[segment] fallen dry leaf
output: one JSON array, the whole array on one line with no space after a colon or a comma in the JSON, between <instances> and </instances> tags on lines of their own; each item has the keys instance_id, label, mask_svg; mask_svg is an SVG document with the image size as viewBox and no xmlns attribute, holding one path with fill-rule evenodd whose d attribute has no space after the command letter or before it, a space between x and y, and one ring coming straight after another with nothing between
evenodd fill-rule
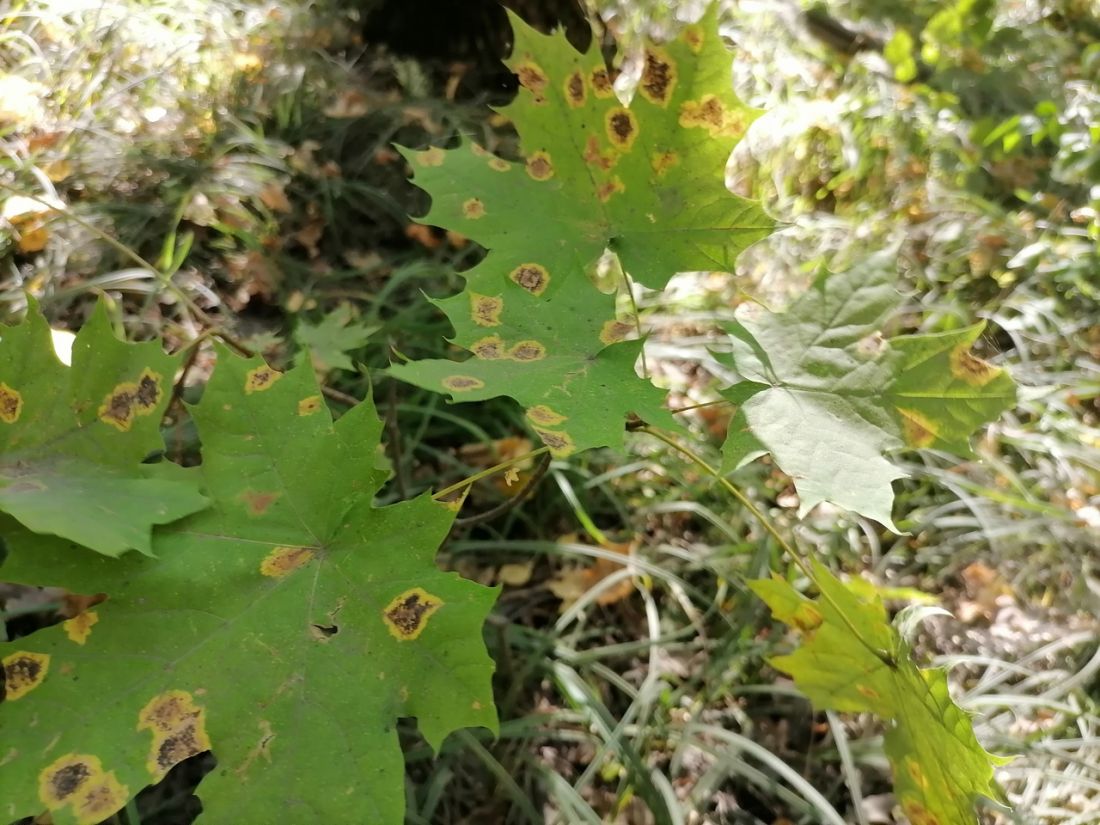
<instances>
[{"instance_id":1,"label":"fallen dry leaf","mask_svg":"<svg viewBox=\"0 0 1100 825\"><path fill-rule=\"evenodd\" d=\"M338 119L354 118L364 116L369 110L366 96L360 90L350 89L340 93L322 112L328 117Z\"/></svg>"},{"instance_id":2,"label":"fallen dry leaf","mask_svg":"<svg viewBox=\"0 0 1100 825\"><path fill-rule=\"evenodd\" d=\"M548 589L561 600L560 611L566 610L592 588L614 572L622 569L624 563L601 557L595 559L592 564L587 566L575 565L563 569L547 582ZM629 577L611 587L603 590L596 598L596 604L603 606L614 604L629 596L634 591L634 584ZM627 557L633 556L640 542L640 538L636 537L631 541L619 543L615 542L606 542L601 545L602 549ZM560 540L567 543L574 543L576 536L566 536Z\"/></svg>"},{"instance_id":3,"label":"fallen dry leaf","mask_svg":"<svg viewBox=\"0 0 1100 825\"><path fill-rule=\"evenodd\" d=\"M496 581L502 584L515 587L522 586L526 584L530 581L534 564L534 560L532 559L523 563L510 563L501 565L497 572Z\"/></svg>"},{"instance_id":4,"label":"fallen dry leaf","mask_svg":"<svg viewBox=\"0 0 1100 825\"><path fill-rule=\"evenodd\" d=\"M286 214L292 212L292 206L285 192L283 184L278 182L272 182L265 185L259 193L260 200L266 207L274 212L282 213Z\"/></svg>"},{"instance_id":5,"label":"fallen dry leaf","mask_svg":"<svg viewBox=\"0 0 1100 825\"><path fill-rule=\"evenodd\" d=\"M405 235L430 250L438 248L442 243L442 239L436 236L431 227L421 224L409 224L405 230Z\"/></svg>"},{"instance_id":6,"label":"fallen dry leaf","mask_svg":"<svg viewBox=\"0 0 1100 825\"><path fill-rule=\"evenodd\" d=\"M1012 586L1003 578L999 572L977 560L963 569L960 574L965 584L968 598L960 600L955 611L960 621L969 624L979 619L991 620L1003 606L1009 605L1013 602L1014 592Z\"/></svg>"}]
</instances>

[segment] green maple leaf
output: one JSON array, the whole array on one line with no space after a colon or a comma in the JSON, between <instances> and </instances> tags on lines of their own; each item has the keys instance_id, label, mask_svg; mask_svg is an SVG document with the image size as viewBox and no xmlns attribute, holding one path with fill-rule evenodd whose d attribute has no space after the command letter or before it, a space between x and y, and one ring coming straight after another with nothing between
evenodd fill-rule
<instances>
[{"instance_id":1,"label":"green maple leaf","mask_svg":"<svg viewBox=\"0 0 1100 825\"><path fill-rule=\"evenodd\" d=\"M909 646L889 621L881 600L869 587L843 584L816 560L812 568L822 596L811 600L801 595L781 577L751 582L750 587L771 609L775 617L801 632L802 644L794 653L770 659L772 665L793 678L796 684L818 708L850 712L871 712L888 722L884 746L893 770L896 795L912 825L968 825L977 821L973 806L980 795L1003 803L1004 797L993 778L993 768L1010 760L987 753L976 740L970 716L951 700L945 669L921 669L912 661Z\"/></svg>"},{"instance_id":2,"label":"green maple leaf","mask_svg":"<svg viewBox=\"0 0 1100 825\"><path fill-rule=\"evenodd\" d=\"M440 303L455 327L455 342L475 355L462 363L434 360L394 366L391 372L401 379L467 401L508 394L523 404L536 431L557 455L621 442L624 415L632 411L652 423L672 425L659 392L634 373L640 343L623 343L635 324L615 317L615 297L598 292L585 274L607 249L616 254L624 270L643 285L660 289L677 271L730 270L739 251L770 233L773 223L756 203L730 194L723 181L729 153L759 113L741 103L731 89L730 56L719 37L716 6L669 44L647 46L645 69L630 107L617 100L596 37L586 52L578 53L560 32L545 37L514 17L515 47L507 63L522 83L517 99L503 110L518 130L524 163L508 163L473 144L406 154L416 170L416 183L432 196L432 207L421 221L460 232L490 249L486 259L467 273L465 291Z\"/></svg>"},{"instance_id":3,"label":"green maple leaf","mask_svg":"<svg viewBox=\"0 0 1100 825\"><path fill-rule=\"evenodd\" d=\"M821 273L811 288L782 313L759 310L729 325L735 367L744 380L727 390L724 397L739 405L723 448L723 470L728 472L769 451L780 468L792 478L800 497L802 515L823 500L866 515L893 529L891 481L906 475L883 455L902 448L936 448L969 457L971 433L1015 404L1015 387L1008 374L972 355L969 348L983 330L982 324L946 333L906 335L884 340L879 331L902 301L891 282L885 258L877 257L842 274Z\"/></svg>"},{"instance_id":4,"label":"green maple leaf","mask_svg":"<svg viewBox=\"0 0 1100 825\"><path fill-rule=\"evenodd\" d=\"M347 354L365 346L372 335L379 330L379 326L369 326L355 320L351 305L343 304L316 323L306 321L300 322L294 333L295 342L308 351L315 366L322 371L338 369L353 370L355 366Z\"/></svg>"},{"instance_id":5,"label":"green maple leaf","mask_svg":"<svg viewBox=\"0 0 1100 825\"><path fill-rule=\"evenodd\" d=\"M172 395L172 381L180 359L164 353L159 343L128 344L115 338L102 302L74 340L71 369L56 358L49 326L31 299L26 319L18 325L3 328L0 343L0 510L8 512L32 530L57 535L114 557L132 548L149 555L151 529L201 509L207 502L198 492L197 482L175 465L141 463L164 447L158 426Z\"/></svg>"},{"instance_id":6,"label":"green maple leaf","mask_svg":"<svg viewBox=\"0 0 1100 825\"><path fill-rule=\"evenodd\" d=\"M369 402L361 404L333 423L309 365L279 374L258 359L243 360L224 351L202 401L193 411L203 444L202 474L213 501L210 509L156 531L156 560L133 555L117 560L70 552L58 539L12 534L4 578L107 593L110 599L72 620L0 647L8 691L0 716L0 812L12 819L49 809L57 824L100 822L180 760L211 748L219 764L197 791L213 821L401 823L403 817L403 763L395 727L398 717L416 717L427 741L435 747L457 726L497 727L490 682L492 668L480 631L496 592L435 567L434 552L449 530L454 512L426 496L376 510L371 501L386 476L374 457L382 426Z\"/></svg>"}]
</instances>

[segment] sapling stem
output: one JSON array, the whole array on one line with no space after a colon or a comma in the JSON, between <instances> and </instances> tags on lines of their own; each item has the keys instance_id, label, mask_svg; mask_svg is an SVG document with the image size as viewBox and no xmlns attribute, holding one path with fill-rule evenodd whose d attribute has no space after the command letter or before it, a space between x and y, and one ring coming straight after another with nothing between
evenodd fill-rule
<instances>
[{"instance_id":1,"label":"sapling stem","mask_svg":"<svg viewBox=\"0 0 1100 825\"><path fill-rule=\"evenodd\" d=\"M548 452L549 448L544 446L535 450L507 460L465 478L433 494L432 498L438 500L443 499L455 492L463 489L482 479L493 475L500 471Z\"/></svg>"},{"instance_id":2,"label":"sapling stem","mask_svg":"<svg viewBox=\"0 0 1100 825\"><path fill-rule=\"evenodd\" d=\"M835 610L850 632L874 655L890 668L896 667L896 663L889 653L875 648L858 630L840 606L820 584L812 568L782 535L767 516L735 485L701 456L689 448L679 443L669 435L648 425L644 425L636 430L649 434L667 445L696 465L714 479L752 515L818 590L824 600Z\"/></svg>"}]
</instances>

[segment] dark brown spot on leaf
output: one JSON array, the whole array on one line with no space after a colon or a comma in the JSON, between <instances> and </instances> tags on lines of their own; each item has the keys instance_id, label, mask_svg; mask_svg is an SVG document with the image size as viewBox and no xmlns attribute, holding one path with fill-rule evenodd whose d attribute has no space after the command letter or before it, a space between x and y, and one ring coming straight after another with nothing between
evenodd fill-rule
<instances>
[{"instance_id":1,"label":"dark brown spot on leaf","mask_svg":"<svg viewBox=\"0 0 1100 825\"><path fill-rule=\"evenodd\" d=\"M657 105L666 106L671 96L677 80L676 70L671 58L663 50L653 49L647 49L645 57L645 64L640 84L640 91L643 97Z\"/></svg>"},{"instance_id":2,"label":"dark brown spot on leaf","mask_svg":"<svg viewBox=\"0 0 1100 825\"><path fill-rule=\"evenodd\" d=\"M155 760L159 771L165 773L175 765L190 757L203 752L208 749L199 741L194 724L183 727L176 732L164 738L157 749Z\"/></svg>"},{"instance_id":3,"label":"dark brown spot on leaf","mask_svg":"<svg viewBox=\"0 0 1100 825\"><path fill-rule=\"evenodd\" d=\"M21 394L4 383L0 383L0 420L10 424L18 420L21 413L23 403Z\"/></svg>"},{"instance_id":4,"label":"dark brown spot on leaf","mask_svg":"<svg viewBox=\"0 0 1100 825\"><path fill-rule=\"evenodd\" d=\"M282 377L282 373L275 370L266 364L262 364L247 373L244 389L246 394L250 394L266 390Z\"/></svg>"},{"instance_id":5,"label":"dark brown spot on leaf","mask_svg":"<svg viewBox=\"0 0 1100 825\"><path fill-rule=\"evenodd\" d=\"M638 130L637 121L633 113L623 107L618 107L608 111L605 117L606 130L611 143L622 150L629 150L637 136Z\"/></svg>"},{"instance_id":6,"label":"dark brown spot on leaf","mask_svg":"<svg viewBox=\"0 0 1100 825\"><path fill-rule=\"evenodd\" d=\"M139 712L138 730L150 729L154 737L146 767L153 776L160 777L176 764L190 757L209 750L211 746L205 727L205 709L194 702L192 694L181 690L171 690L156 696Z\"/></svg>"},{"instance_id":7,"label":"dark brown spot on leaf","mask_svg":"<svg viewBox=\"0 0 1100 825\"><path fill-rule=\"evenodd\" d=\"M534 61L525 61L517 66L516 71L520 84L531 92L538 103L548 83L546 74Z\"/></svg>"},{"instance_id":8,"label":"dark brown spot on leaf","mask_svg":"<svg viewBox=\"0 0 1100 825\"><path fill-rule=\"evenodd\" d=\"M98 415L101 420L122 432L130 431L134 417L134 407L136 399L136 385L131 383L124 383L117 386L106 398L99 408Z\"/></svg>"},{"instance_id":9,"label":"dark brown spot on leaf","mask_svg":"<svg viewBox=\"0 0 1100 825\"><path fill-rule=\"evenodd\" d=\"M139 379L135 396L136 404L144 411L150 411L157 406L161 399L162 395L159 376L149 370L145 370Z\"/></svg>"},{"instance_id":10,"label":"dark brown spot on leaf","mask_svg":"<svg viewBox=\"0 0 1100 825\"><path fill-rule=\"evenodd\" d=\"M545 267L534 263L525 263L515 268L509 275L510 279L525 290L537 296L544 292L551 277Z\"/></svg>"},{"instance_id":11,"label":"dark brown spot on leaf","mask_svg":"<svg viewBox=\"0 0 1100 825\"><path fill-rule=\"evenodd\" d=\"M0 660L4 674L5 700L10 701L18 700L39 686L45 679L49 669L50 655L26 651L19 651Z\"/></svg>"},{"instance_id":12,"label":"dark brown spot on leaf","mask_svg":"<svg viewBox=\"0 0 1100 825\"><path fill-rule=\"evenodd\" d=\"M74 762L61 767L49 777L50 789L57 800L63 801L77 791L80 787L93 773L85 762Z\"/></svg>"},{"instance_id":13,"label":"dark brown spot on leaf","mask_svg":"<svg viewBox=\"0 0 1100 825\"><path fill-rule=\"evenodd\" d=\"M113 772L95 776L90 784L75 801L73 807L78 825L92 825L103 821L122 808L125 804L129 796L127 788L119 783Z\"/></svg>"},{"instance_id":14,"label":"dark brown spot on leaf","mask_svg":"<svg viewBox=\"0 0 1100 825\"><path fill-rule=\"evenodd\" d=\"M567 77L564 84L565 95L566 99L570 106L578 108L584 104L586 97L586 89L583 76L579 70L576 70Z\"/></svg>"},{"instance_id":15,"label":"dark brown spot on leaf","mask_svg":"<svg viewBox=\"0 0 1100 825\"><path fill-rule=\"evenodd\" d=\"M383 611L383 618L392 635L400 641L412 640L418 637L426 627L428 618L442 606L442 601L418 587L403 593L390 602Z\"/></svg>"},{"instance_id":16,"label":"dark brown spot on leaf","mask_svg":"<svg viewBox=\"0 0 1100 825\"><path fill-rule=\"evenodd\" d=\"M601 98L610 98L614 93L612 81L606 69L602 67L593 70L590 75L590 80L595 96Z\"/></svg>"}]
</instances>

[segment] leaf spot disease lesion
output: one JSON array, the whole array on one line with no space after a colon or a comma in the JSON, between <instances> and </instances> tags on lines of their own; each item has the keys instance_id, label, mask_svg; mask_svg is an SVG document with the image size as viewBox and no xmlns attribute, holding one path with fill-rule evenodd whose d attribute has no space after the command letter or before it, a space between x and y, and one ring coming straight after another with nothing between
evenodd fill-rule
<instances>
[{"instance_id":1,"label":"leaf spot disease lesion","mask_svg":"<svg viewBox=\"0 0 1100 825\"><path fill-rule=\"evenodd\" d=\"M658 177L663 176L667 171L680 162L679 154L674 151L664 151L653 154L651 158L651 165L654 172Z\"/></svg>"},{"instance_id":2,"label":"leaf spot disease lesion","mask_svg":"<svg viewBox=\"0 0 1100 825\"><path fill-rule=\"evenodd\" d=\"M0 382L0 420L11 425L19 419L23 406L22 394L5 383Z\"/></svg>"},{"instance_id":3,"label":"leaf spot disease lesion","mask_svg":"<svg viewBox=\"0 0 1100 825\"><path fill-rule=\"evenodd\" d=\"M683 41L694 54L699 54L702 48L705 36L703 28L697 24L690 24L684 28L681 34L681 38Z\"/></svg>"},{"instance_id":4,"label":"leaf spot disease lesion","mask_svg":"<svg viewBox=\"0 0 1100 825\"><path fill-rule=\"evenodd\" d=\"M81 646L85 645L92 632L92 627L98 623L99 619L98 613L93 610L86 610L71 619L65 621L62 626L70 640Z\"/></svg>"},{"instance_id":5,"label":"leaf spot disease lesion","mask_svg":"<svg viewBox=\"0 0 1100 825\"><path fill-rule=\"evenodd\" d=\"M312 561L315 555L309 548L281 546L275 548L261 561L260 570L262 575L274 578L283 578Z\"/></svg>"},{"instance_id":6,"label":"leaf spot disease lesion","mask_svg":"<svg viewBox=\"0 0 1100 825\"><path fill-rule=\"evenodd\" d=\"M627 108L619 106L608 110L605 116L605 128L608 138L615 147L625 152L631 148L638 134L638 122L636 116Z\"/></svg>"},{"instance_id":7,"label":"leaf spot disease lesion","mask_svg":"<svg viewBox=\"0 0 1100 825\"><path fill-rule=\"evenodd\" d=\"M297 414L300 416L308 416L320 411L323 407L323 401L321 395L313 395L300 400L297 407Z\"/></svg>"},{"instance_id":8,"label":"leaf spot disease lesion","mask_svg":"<svg viewBox=\"0 0 1100 825\"><path fill-rule=\"evenodd\" d=\"M540 360L546 357L546 348L540 342L533 340L523 340L514 345L509 351L508 356L511 360L521 362L528 362Z\"/></svg>"},{"instance_id":9,"label":"leaf spot disease lesion","mask_svg":"<svg viewBox=\"0 0 1100 825\"><path fill-rule=\"evenodd\" d=\"M0 660L4 675L5 701L14 701L22 698L42 684L47 676L51 657L47 654L27 651L18 651Z\"/></svg>"},{"instance_id":10,"label":"leaf spot disease lesion","mask_svg":"<svg viewBox=\"0 0 1100 825\"><path fill-rule=\"evenodd\" d=\"M486 360L495 360L503 358L505 354L505 347L503 339L497 335L491 335L480 339L469 346L469 350L478 358Z\"/></svg>"},{"instance_id":11,"label":"leaf spot disease lesion","mask_svg":"<svg viewBox=\"0 0 1100 825\"><path fill-rule=\"evenodd\" d=\"M503 299L471 292L470 296L471 308L471 316L474 323L480 326L487 327L498 326L501 322L501 315L503 308Z\"/></svg>"},{"instance_id":12,"label":"leaf spot disease lesion","mask_svg":"<svg viewBox=\"0 0 1100 825\"><path fill-rule=\"evenodd\" d=\"M536 428L535 431L543 442L549 449L552 456L556 458L564 458L575 452L575 443L572 437L568 433L560 431L554 431Z\"/></svg>"},{"instance_id":13,"label":"leaf spot disease lesion","mask_svg":"<svg viewBox=\"0 0 1100 825\"><path fill-rule=\"evenodd\" d=\"M675 61L661 48L651 48L646 50L644 68L639 87L639 91L643 98L656 105L666 108L676 85L678 77Z\"/></svg>"},{"instance_id":14,"label":"leaf spot disease lesion","mask_svg":"<svg viewBox=\"0 0 1100 825\"><path fill-rule=\"evenodd\" d=\"M565 98L569 106L573 108L579 108L584 105L586 98L586 88L583 75L580 70L576 70L567 76L563 84Z\"/></svg>"},{"instance_id":15,"label":"leaf spot disease lesion","mask_svg":"<svg viewBox=\"0 0 1100 825\"><path fill-rule=\"evenodd\" d=\"M55 811L68 807L72 808L72 816L79 825L91 825L105 820L124 806L129 798L129 790L119 782L113 772L105 772L98 758L92 755L71 753L60 757L39 773L39 797L48 810Z\"/></svg>"},{"instance_id":16,"label":"leaf spot disease lesion","mask_svg":"<svg viewBox=\"0 0 1100 825\"><path fill-rule=\"evenodd\" d=\"M160 778L179 762L211 749L211 743L205 727L205 708L195 703L192 693L181 690L169 690L152 698L139 713L137 730L151 730L153 740L146 766L152 776Z\"/></svg>"},{"instance_id":17,"label":"leaf spot disease lesion","mask_svg":"<svg viewBox=\"0 0 1100 825\"><path fill-rule=\"evenodd\" d=\"M135 416L144 416L153 413L163 397L162 377L146 367L142 372L136 382L122 382L112 389L98 409L98 418L122 432L130 431Z\"/></svg>"},{"instance_id":18,"label":"leaf spot disease lesion","mask_svg":"<svg viewBox=\"0 0 1100 825\"><path fill-rule=\"evenodd\" d=\"M494 157L488 161L489 168L499 172L507 172L512 169L512 164L502 158Z\"/></svg>"},{"instance_id":19,"label":"leaf spot disease lesion","mask_svg":"<svg viewBox=\"0 0 1100 825\"><path fill-rule=\"evenodd\" d=\"M902 799L902 809L905 815L908 819L911 825L940 825L938 818L924 807L922 804L912 799Z\"/></svg>"},{"instance_id":20,"label":"leaf spot disease lesion","mask_svg":"<svg viewBox=\"0 0 1100 825\"><path fill-rule=\"evenodd\" d=\"M276 370L265 364L262 364L247 373L244 388L245 394L250 394L267 390L279 380L283 374Z\"/></svg>"},{"instance_id":21,"label":"leaf spot disease lesion","mask_svg":"<svg viewBox=\"0 0 1100 825\"><path fill-rule=\"evenodd\" d=\"M465 218L472 220L478 220L485 216L486 210L483 202L479 199L475 197L466 200L462 205L462 212Z\"/></svg>"},{"instance_id":22,"label":"leaf spot disease lesion","mask_svg":"<svg viewBox=\"0 0 1100 825\"><path fill-rule=\"evenodd\" d=\"M601 184L597 188L596 193L599 200L604 203L608 202L613 195L625 191L625 187L621 179L616 174L612 179Z\"/></svg>"},{"instance_id":23,"label":"leaf spot disease lesion","mask_svg":"<svg viewBox=\"0 0 1100 825\"><path fill-rule=\"evenodd\" d=\"M427 167L438 167L442 165L445 159L446 154L444 150L438 147L431 147L415 154L417 162L422 166Z\"/></svg>"},{"instance_id":24,"label":"leaf spot disease lesion","mask_svg":"<svg viewBox=\"0 0 1100 825\"><path fill-rule=\"evenodd\" d=\"M526 415L530 421L537 425L545 427L553 427L567 420L567 416L560 414L547 405L536 405L526 410Z\"/></svg>"},{"instance_id":25,"label":"leaf spot disease lesion","mask_svg":"<svg viewBox=\"0 0 1100 825\"><path fill-rule=\"evenodd\" d=\"M587 139L583 156L584 161L592 168L606 171L611 169L618 162L619 155L613 151L604 153L601 150L599 139L596 135L590 134Z\"/></svg>"},{"instance_id":26,"label":"leaf spot disease lesion","mask_svg":"<svg viewBox=\"0 0 1100 825\"><path fill-rule=\"evenodd\" d=\"M725 136L730 137L739 137L744 133L746 126L745 120L740 112L728 110L719 98L712 94L706 94L699 100L689 100L681 104L678 123L685 128L704 128L713 137Z\"/></svg>"},{"instance_id":27,"label":"leaf spot disease lesion","mask_svg":"<svg viewBox=\"0 0 1100 825\"><path fill-rule=\"evenodd\" d=\"M874 701L881 699L880 694L874 689L862 684L857 684L855 687L858 692L867 699Z\"/></svg>"},{"instance_id":28,"label":"leaf spot disease lesion","mask_svg":"<svg viewBox=\"0 0 1100 825\"><path fill-rule=\"evenodd\" d=\"M599 336L599 340L606 345L609 345L620 342L626 339L628 335L635 331L635 326L629 322L617 319L613 319L604 323Z\"/></svg>"},{"instance_id":29,"label":"leaf spot disease lesion","mask_svg":"<svg viewBox=\"0 0 1100 825\"><path fill-rule=\"evenodd\" d=\"M952 375L970 386L983 387L995 378L1002 370L973 355L966 343L953 348L949 356L950 371Z\"/></svg>"},{"instance_id":30,"label":"leaf spot disease lesion","mask_svg":"<svg viewBox=\"0 0 1100 825\"><path fill-rule=\"evenodd\" d=\"M606 68L601 66L593 69L590 74L589 78L595 97L603 99L608 99L614 95L614 90L611 78Z\"/></svg>"},{"instance_id":31,"label":"leaf spot disease lesion","mask_svg":"<svg viewBox=\"0 0 1100 825\"><path fill-rule=\"evenodd\" d=\"M920 765L913 758L906 758L905 763L906 769L910 777L913 781L922 791L926 792L929 790L930 784Z\"/></svg>"},{"instance_id":32,"label":"leaf spot disease lesion","mask_svg":"<svg viewBox=\"0 0 1100 825\"><path fill-rule=\"evenodd\" d=\"M898 407L897 412L900 417L904 440L908 446L916 448L928 447L935 442L938 436L938 428L931 420L917 410Z\"/></svg>"},{"instance_id":33,"label":"leaf spot disease lesion","mask_svg":"<svg viewBox=\"0 0 1100 825\"><path fill-rule=\"evenodd\" d=\"M537 105L545 104L544 92L548 84L548 79L546 74L538 64L530 60L525 60L517 65L515 72L521 85L526 89L531 92L533 101Z\"/></svg>"},{"instance_id":34,"label":"leaf spot disease lesion","mask_svg":"<svg viewBox=\"0 0 1100 825\"><path fill-rule=\"evenodd\" d=\"M482 380L473 376L463 375L452 375L444 378L441 383L445 388L454 392L460 392L471 391L483 388L485 385Z\"/></svg>"},{"instance_id":35,"label":"leaf spot disease lesion","mask_svg":"<svg viewBox=\"0 0 1100 825\"><path fill-rule=\"evenodd\" d=\"M526 163L526 170L528 175L533 179L537 181L544 181L548 180L554 176L554 169L552 163L551 156L546 151L536 151L531 154Z\"/></svg>"},{"instance_id":36,"label":"leaf spot disease lesion","mask_svg":"<svg viewBox=\"0 0 1100 825\"><path fill-rule=\"evenodd\" d=\"M824 621L824 617L819 609L809 602L803 602L799 606L793 613L789 622L806 634L812 634Z\"/></svg>"},{"instance_id":37,"label":"leaf spot disease lesion","mask_svg":"<svg viewBox=\"0 0 1100 825\"><path fill-rule=\"evenodd\" d=\"M282 494L276 491L259 491L247 489L238 495L238 499L244 503L250 515L256 517L263 515Z\"/></svg>"},{"instance_id":38,"label":"leaf spot disease lesion","mask_svg":"<svg viewBox=\"0 0 1100 825\"><path fill-rule=\"evenodd\" d=\"M536 263L525 263L518 266L509 273L509 278L523 289L536 296L540 296L548 286L550 279L550 275L546 268Z\"/></svg>"},{"instance_id":39,"label":"leaf spot disease lesion","mask_svg":"<svg viewBox=\"0 0 1100 825\"><path fill-rule=\"evenodd\" d=\"M443 606L443 601L418 586L396 596L382 611L383 619L391 635L399 641L408 641L416 639L424 630L430 617Z\"/></svg>"}]
</instances>

